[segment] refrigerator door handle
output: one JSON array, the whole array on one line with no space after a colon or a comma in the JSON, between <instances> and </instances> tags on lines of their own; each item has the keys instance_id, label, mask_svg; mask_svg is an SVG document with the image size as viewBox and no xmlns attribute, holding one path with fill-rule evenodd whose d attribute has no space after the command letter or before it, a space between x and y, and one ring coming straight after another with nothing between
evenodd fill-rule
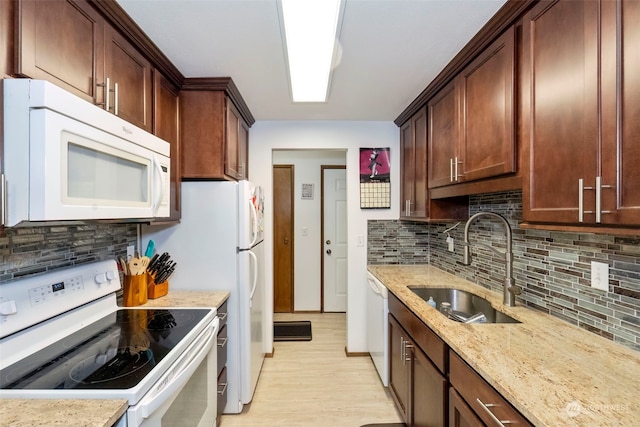
<instances>
[{"instance_id":1,"label":"refrigerator door handle","mask_svg":"<svg viewBox=\"0 0 640 427\"><path fill-rule=\"evenodd\" d=\"M258 275L258 263L257 256L251 251L247 251L248 255L249 254L253 261L253 281L251 290L250 295L250 299L249 303L251 309L254 295L257 287Z\"/></svg>"},{"instance_id":2,"label":"refrigerator door handle","mask_svg":"<svg viewBox=\"0 0 640 427\"><path fill-rule=\"evenodd\" d=\"M251 220L251 231L253 235L250 243L249 248L253 247L256 243L258 239L259 235L258 228L258 212L256 207L250 198L248 201L250 208L251 213L252 211Z\"/></svg>"}]
</instances>

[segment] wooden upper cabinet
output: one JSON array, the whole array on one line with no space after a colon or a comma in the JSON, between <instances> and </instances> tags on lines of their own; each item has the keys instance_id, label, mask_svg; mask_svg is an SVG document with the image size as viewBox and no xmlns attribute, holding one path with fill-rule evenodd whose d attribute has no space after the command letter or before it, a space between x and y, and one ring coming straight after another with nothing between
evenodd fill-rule
<instances>
[{"instance_id":1,"label":"wooden upper cabinet","mask_svg":"<svg viewBox=\"0 0 640 427\"><path fill-rule=\"evenodd\" d=\"M640 79L638 75L640 42L637 24L640 17L640 5L634 1L556 1L537 4L525 18L523 30L524 57L523 76L527 91L523 108L523 139L527 145L527 161L523 197L523 219L529 222L592 225L640 226L640 175L637 165L640 160L640 125L637 118L640 113Z\"/></svg>"},{"instance_id":2,"label":"wooden upper cabinet","mask_svg":"<svg viewBox=\"0 0 640 427\"><path fill-rule=\"evenodd\" d=\"M457 83L460 93L460 146L458 152L459 174L461 181L471 181L516 172L515 105L515 28L510 27L460 74Z\"/></svg>"},{"instance_id":3,"label":"wooden upper cabinet","mask_svg":"<svg viewBox=\"0 0 640 427\"><path fill-rule=\"evenodd\" d=\"M247 179L248 159L249 127L253 122L253 118L230 78L201 78L187 79L181 92L180 110L181 124L182 178L186 180L238 180Z\"/></svg>"},{"instance_id":4,"label":"wooden upper cabinet","mask_svg":"<svg viewBox=\"0 0 640 427\"><path fill-rule=\"evenodd\" d=\"M153 134L170 143L171 170L170 179L170 215L168 220L175 221L181 219L181 161L179 117L179 92L177 88L157 70L154 70L154 107Z\"/></svg>"},{"instance_id":5,"label":"wooden upper cabinet","mask_svg":"<svg viewBox=\"0 0 640 427\"><path fill-rule=\"evenodd\" d=\"M152 131L152 65L139 51L118 32L108 25L105 30L105 80L109 78L109 94L111 98L110 111L122 118L148 131Z\"/></svg>"},{"instance_id":6,"label":"wooden upper cabinet","mask_svg":"<svg viewBox=\"0 0 640 427\"><path fill-rule=\"evenodd\" d=\"M473 61L458 74L451 83L443 88L428 102L429 114L429 187L434 188L459 183L479 180L516 172L515 101L515 29L511 26Z\"/></svg>"},{"instance_id":7,"label":"wooden upper cabinet","mask_svg":"<svg viewBox=\"0 0 640 427\"><path fill-rule=\"evenodd\" d=\"M22 0L17 3L19 19L15 71L18 75L47 80L93 103L103 102L104 88L99 86L103 82L104 64L104 33L105 22L101 15L87 3L62 0L39 1L35 0Z\"/></svg>"},{"instance_id":8,"label":"wooden upper cabinet","mask_svg":"<svg viewBox=\"0 0 640 427\"><path fill-rule=\"evenodd\" d=\"M640 30L640 2L632 0L624 0L615 2L603 1L602 6L602 81L602 137L601 194L602 224L617 225L640 225L640 150Z\"/></svg>"},{"instance_id":9,"label":"wooden upper cabinet","mask_svg":"<svg viewBox=\"0 0 640 427\"><path fill-rule=\"evenodd\" d=\"M0 79L1 79L14 73L14 66L15 22L14 18L16 3L12 1L0 1Z\"/></svg>"},{"instance_id":10,"label":"wooden upper cabinet","mask_svg":"<svg viewBox=\"0 0 640 427\"><path fill-rule=\"evenodd\" d=\"M428 154L429 160L429 188L438 187L454 183L454 167L459 166L452 163L457 161L457 149L459 137L459 100L455 83L450 83L438 92L428 103L428 118L429 138L428 142L429 148Z\"/></svg>"},{"instance_id":11,"label":"wooden upper cabinet","mask_svg":"<svg viewBox=\"0 0 640 427\"><path fill-rule=\"evenodd\" d=\"M427 199L427 125L426 108L422 108L400 128L402 173L401 190L401 217L408 219L424 219L428 218Z\"/></svg>"}]
</instances>

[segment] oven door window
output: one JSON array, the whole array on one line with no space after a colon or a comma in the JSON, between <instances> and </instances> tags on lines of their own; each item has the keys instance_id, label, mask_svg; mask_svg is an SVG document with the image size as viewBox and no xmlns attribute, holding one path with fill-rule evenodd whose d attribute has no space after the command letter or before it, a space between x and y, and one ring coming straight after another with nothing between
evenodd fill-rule
<instances>
[{"instance_id":1,"label":"oven door window","mask_svg":"<svg viewBox=\"0 0 640 427\"><path fill-rule=\"evenodd\" d=\"M142 207L150 205L150 193L149 189L151 164L150 160L68 132L63 132L62 138L66 149L66 190L63 194L64 202L71 204L99 203L101 205L115 205L138 206Z\"/></svg>"}]
</instances>

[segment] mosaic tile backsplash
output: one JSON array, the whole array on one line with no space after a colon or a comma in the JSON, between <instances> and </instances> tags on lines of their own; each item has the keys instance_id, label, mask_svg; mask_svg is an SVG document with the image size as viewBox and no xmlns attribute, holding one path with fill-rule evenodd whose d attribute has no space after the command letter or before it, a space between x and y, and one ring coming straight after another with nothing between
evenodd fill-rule
<instances>
[{"instance_id":1,"label":"mosaic tile backsplash","mask_svg":"<svg viewBox=\"0 0 640 427\"><path fill-rule=\"evenodd\" d=\"M137 238L137 226L133 224L88 224L86 225L64 225L6 229L6 237L0 237L0 284L7 281L31 275L35 275L75 265L114 258L118 256L126 256L126 249L128 245L135 245Z\"/></svg>"},{"instance_id":2,"label":"mosaic tile backsplash","mask_svg":"<svg viewBox=\"0 0 640 427\"><path fill-rule=\"evenodd\" d=\"M502 215L507 219L513 231L514 275L517 285L523 288L523 294L518 297L518 302L547 313L640 352L640 237L622 237L609 235L520 229L518 225L522 220L522 195L519 191L474 196L470 197L470 215L480 211L491 211ZM435 224L374 220L368 222L368 264L414 264L429 263L458 276L501 293L505 268L504 257L473 243L484 243L503 253L505 246L505 234L501 223L491 219L480 217L470 227L470 241L472 245L472 264L468 266L461 265L464 221L448 233L454 238L455 253L448 252L444 231L456 223ZM609 264L609 292L591 289L591 260Z\"/></svg>"}]
</instances>

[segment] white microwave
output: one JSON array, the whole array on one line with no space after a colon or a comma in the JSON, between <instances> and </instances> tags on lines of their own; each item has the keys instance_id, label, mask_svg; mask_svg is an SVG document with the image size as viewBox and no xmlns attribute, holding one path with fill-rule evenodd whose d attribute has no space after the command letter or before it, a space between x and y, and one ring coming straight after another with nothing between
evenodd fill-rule
<instances>
[{"instance_id":1,"label":"white microwave","mask_svg":"<svg viewBox=\"0 0 640 427\"><path fill-rule=\"evenodd\" d=\"M46 81L26 79L5 79L3 89L4 115L3 192L2 199L4 224L9 227L50 221L87 220L143 220L169 217L170 183L170 147L169 143L74 95Z\"/></svg>"}]
</instances>

